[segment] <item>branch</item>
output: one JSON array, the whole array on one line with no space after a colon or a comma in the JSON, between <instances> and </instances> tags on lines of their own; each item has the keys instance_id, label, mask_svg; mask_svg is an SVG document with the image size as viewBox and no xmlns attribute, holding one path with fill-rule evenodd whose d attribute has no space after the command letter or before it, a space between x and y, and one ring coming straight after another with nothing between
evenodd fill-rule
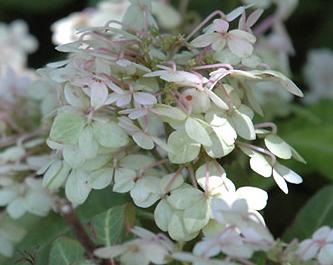
<instances>
[{"instance_id":1,"label":"branch","mask_svg":"<svg viewBox=\"0 0 333 265\"><path fill-rule=\"evenodd\" d=\"M95 248L94 244L91 240L77 216L74 209L69 201L63 201L62 205L59 206L60 213L72 229L75 235L78 240L82 245L84 247L87 258L92 259L94 256L93 252Z\"/></svg>"}]
</instances>

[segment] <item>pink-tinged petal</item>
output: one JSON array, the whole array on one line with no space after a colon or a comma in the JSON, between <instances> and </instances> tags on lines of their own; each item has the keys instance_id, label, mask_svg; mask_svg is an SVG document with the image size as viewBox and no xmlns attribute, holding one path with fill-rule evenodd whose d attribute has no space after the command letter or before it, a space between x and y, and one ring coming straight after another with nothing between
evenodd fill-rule
<instances>
[{"instance_id":1,"label":"pink-tinged petal","mask_svg":"<svg viewBox=\"0 0 333 265\"><path fill-rule=\"evenodd\" d=\"M229 108L228 106L220 97L210 90L208 90L206 91L209 97L214 103L215 105L224 110L228 110Z\"/></svg>"},{"instance_id":2,"label":"pink-tinged petal","mask_svg":"<svg viewBox=\"0 0 333 265\"><path fill-rule=\"evenodd\" d=\"M288 194L288 187L286 182L284 178L281 176L280 175L277 171L273 169L273 177L276 183L279 187L284 193Z\"/></svg>"},{"instance_id":3,"label":"pink-tinged petal","mask_svg":"<svg viewBox=\"0 0 333 265\"><path fill-rule=\"evenodd\" d=\"M214 31L221 33L224 33L228 31L229 27L229 23L226 21L222 19L215 19L213 23L213 27Z\"/></svg>"},{"instance_id":4,"label":"pink-tinged petal","mask_svg":"<svg viewBox=\"0 0 333 265\"><path fill-rule=\"evenodd\" d=\"M325 265L329 265L333 264L333 244L327 244L321 249L318 256L318 260L320 264Z\"/></svg>"},{"instance_id":5,"label":"pink-tinged petal","mask_svg":"<svg viewBox=\"0 0 333 265\"><path fill-rule=\"evenodd\" d=\"M332 229L327 236L326 241L330 243L332 242L333 244L333 229Z\"/></svg>"},{"instance_id":6,"label":"pink-tinged petal","mask_svg":"<svg viewBox=\"0 0 333 265\"><path fill-rule=\"evenodd\" d=\"M111 93L105 102L105 105L108 105L113 103L117 101L121 95L114 93L112 93L112 95Z\"/></svg>"},{"instance_id":7,"label":"pink-tinged petal","mask_svg":"<svg viewBox=\"0 0 333 265\"><path fill-rule=\"evenodd\" d=\"M256 10L250 14L246 22L246 24L248 27L252 27L259 19L261 15L262 15L264 10L262 9L258 9Z\"/></svg>"},{"instance_id":8,"label":"pink-tinged petal","mask_svg":"<svg viewBox=\"0 0 333 265\"><path fill-rule=\"evenodd\" d=\"M155 77L163 75L166 71L164 70L160 70L152 72L151 72L144 75L144 77Z\"/></svg>"},{"instance_id":9,"label":"pink-tinged petal","mask_svg":"<svg viewBox=\"0 0 333 265\"><path fill-rule=\"evenodd\" d=\"M129 118L134 120L142 117L148 114L148 111L145 109L138 109L133 111L129 114L128 118L129 116Z\"/></svg>"},{"instance_id":10,"label":"pink-tinged petal","mask_svg":"<svg viewBox=\"0 0 333 265\"><path fill-rule=\"evenodd\" d=\"M132 97L130 93L127 93L123 95L120 95L116 103L117 106L119 107L123 107L127 105L131 102L131 99Z\"/></svg>"},{"instance_id":11,"label":"pink-tinged petal","mask_svg":"<svg viewBox=\"0 0 333 265\"><path fill-rule=\"evenodd\" d=\"M331 230L328 226L323 226L314 233L312 238L315 240L326 240L326 239L329 234Z\"/></svg>"},{"instance_id":12,"label":"pink-tinged petal","mask_svg":"<svg viewBox=\"0 0 333 265\"><path fill-rule=\"evenodd\" d=\"M143 92L135 92L133 95L135 101L140 104L145 105L152 105L157 103L157 100L155 96L151 94Z\"/></svg>"},{"instance_id":13,"label":"pink-tinged petal","mask_svg":"<svg viewBox=\"0 0 333 265\"><path fill-rule=\"evenodd\" d=\"M256 37L252 34L242 30L233 30L228 33L228 34L230 38L234 39L243 40L253 44L256 42Z\"/></svg>"},{"instance_id":14,"label":"pink-tinged petal","mask_svg":"<svg viewBox=\"0 0 333 265\"><path fill-rule=\"evenodd\" d=\"M301 242L299 246L299 248L297 252L301 259L305 261L309 260L315 257L319 249L318 245L313 242L312 240L308 239L306 240Z\"/></svg>"},{"instance_id":15,"label":"pink-tinged petal","mask_svg":"<svg viewBox=\"0 0 333 265\"><path fill-rule=\"evenodd\" d=\"M299 184L303 182L302 178L297 174L293 171L286 167L280 164L276 164L274 168L275 171L279 173L278 174L284 178L287 182L295 184Z\"/></svg>"},{"instance_id":16,"label":"pink-tinged petal","mask_svg":"<svg viewBox=\"0 0 333 265\"><path fill-rule=\"evenodd\" d=\"M245 12L245 8L242 6L241 6L228 13L226 17L227 21L231 22L232 21L238 17Z\"/></svg>"},{"instance_id":17,"label":"pink-tinged petal","mask_svg":"<svg viewBox=\"0 0 333 265\"><path fill-rule=\"evenodd\" d=\"M108 90L104 83L98 82L94 82L91 87L90 99L92 107L96 109L97 109L104 105L104 104L108 97Z\"/></svg>"},{"instance_id":18,"label":"pink-tinged petal","mask_svg":"<svg viewBox=\"0 0 333 265\"><path fill-rule=\"evenodd\" d=\"M240 20L239 18L238 28L241 29L245 29L246 23L246 16L245 12L243 13L242 14Z\"/></svg>"},{"instance_id":19,"label":"pink-tinged petal","mask_svg":"<svg viewBox=\"0 0 333 265\"><path fill-rule=\"evenodd\" d=\"M212 49L217 52L218 52L222 50L223 50L226 44L226 39L221 38L219 39L212 44Z\"/></svg>"},{"instance_id":20,"label":"pink-tinged petal","mask_svg":"<svg viewBox=\"0 0 333 265\"><path fill-rule=\"evenodd\" d=\"M111 90L119 94L123 94L125 93L124 90L117 85L110 81L109 80L106 84L109 86Z\"/></svg>"},{"instance_id":21,"label":"pink-tinged petal","mask_svg":"<svg viewBox=\"0 0 333 265\"><path fill-rule=\"evenodd\" d=\"M145 149L150 150L154 148L154 142L153 142L151 137L147 135L142 132L137 132L132 135L133 139L141 148Z\"/></svg>"},{"instance_id":22,"label":"pink-tinged petal","mask_svg":"<svg viewBox=\"0 0 333 265\"><path fill-rule=\"evenodd\" d=\"M208 33L199 36L191 42L192 45L197 48L202 48L206 47L210 45L220 38L222 36L218 33Z\"/></svg>"},{"instance_id":23,"label":"pink-tinged petal","mask_svg":"<svg viewBox=\"0 0 333 265\"><path fill-rule=\"evenodd\" d=\"M229 38L227 44L231 52L240 57L247 57L251 55L253 51L253 46L249 42L242 40L234 38Z\"/></svg>"}]
</instances>

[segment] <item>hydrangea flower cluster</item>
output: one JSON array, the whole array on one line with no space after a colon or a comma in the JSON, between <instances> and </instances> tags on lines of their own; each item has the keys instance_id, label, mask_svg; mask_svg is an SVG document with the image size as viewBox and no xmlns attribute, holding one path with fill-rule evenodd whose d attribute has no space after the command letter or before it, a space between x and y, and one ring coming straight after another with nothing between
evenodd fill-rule
<instances>
[{"instance_id":1,"label":"hydrangea flower cluster","mask_svg":"<svg viewBox=\"0 0 333 265\"><path fill-rule=\"evenodd\" d=\"M24 69L26 64L27 55L33 52L37 49L38 45L37 40L33 36L28 33L28 28L25 22L20 20L17 20L8 25L4 23L0 23L0 63L1 65L5 64L17 70L20 69Z\"/></svg>"},{"instance_id":2,"label":"hydrangea flower cluster","mask_svg":"<svg viewBox=\"0 0 333 265\"><path fill-rule=\"evenodd\" d=\"M80 12L73 13L68 16L57 21L52 25L51 29L53 32L52 40L57 45L69 43L78 39L77 31L85 27L97 27L103 25L111 20L117 21L121 21L131 3L129 0L105 0L99 2L96 8L88 8ZM152 12L159 22L160 26L166 29L173 29L181 24L181 17L178 11L165 0L152 0ZM113 26L119 28L121 24L114 24Z\"/></svg>"},{"instance_id":3,"label":"hydrangea flower cluster","mask_svg":"<svg viewBox=\"0 0 333 265\"><path fill-rule=\"evenodd\" d=\"M41 104L33 98L35 89L31 88L39 77L31 70L25 67L27 52L32 52L37 46L36 39L27 33L27 25L21 21L16 21L8 25L0 24L1 38L0 43L2 60L0 64L1 69L0 78L0 133L1 137L0 144L0 205L5 211L1 213L0 226L0 255L10 256L13 252L13 243L20 241L26 232L12 222L9 218L18 219L26 213L30 213L40 216L46 216L53 205L53 198L51 193L43 187L41 178L36 176L36 171L48 161L50 152L45 144L48 128L42 124ZM9 55L11 60L6 59Z\"/></svg>"},{"instance_id":4,"label":"hydrangea flower cluster","mask_svg":"<svg viewBox=\"0 0 333 265\"><path fill-rule=\"evenodd\" d=\"M317 102L322 99L333 99L333 78L332 80L333 53L330 49L324 48L322 49L318 49L310 50L307 56L307 61L305 66L303 70L305 80L309 86L309 91L305 97L304 96L304 101L308 104L312 104Z\"/></svg>"},{"instance_id":5,"label":"hydrangea flower cluster","mask_svg":"<svg viewBox=\"0 0 333 265\"><path fill-rule=\"evenodd\" d=\"M286 264L332 264L332 231L327 226L318 230L311 239L287 244L274 240L260 212L265 208L268 198L267 192L259 188L250 186L237 187L224 166L235 155L247 159L249 167L264 178L272 178L283 193L288 193L288 183L300 184L303 178L283 164L290 159L305 162L295 149L278 136L276 124L268 121L258 122L256 117L264 112L256 96L259 85L268 82L288 94L302 97L303 93L287 76L267 66L267 62L257 49L257 41L262 38L263 29L254 30L263 10L248 11L259 5L266 8L270 1L263 1L240 7L227 14L220 11L213 12L187 36L160 30L159 26L165 22L164 12L155 10L160 1L132 0L117 4L128 7L124 13L117 13L122 21L111 20L102 25L86 21L77 38L72 42L60 45L57 49L68 54L66 60L50 64L40 71L37 80L21 88L10 85L6 92L0 94L0 100L10 103L11 110L23 100L29 107L29 124L16 111L1 111L11 119L2 119L6 144L0 153L0 204L8 212L0 218L0 254L12 255L13 245L24 236L24 231L7 227L6 218L19 218L27 212L43 217L52 209L66 215L74 208L85 203L91 193L110 187L114 193L126 194L136 207L153 218L156 233L140 227L129 228L136 237L122 244L93 248L94 256L91 264L102 264L101 259L109 260L112 264L137 265L180 263L199 265L226 265L253 264L252 259L258 252L265 253L275 262ZM275 1L278 5L279 20L271 25L284 21L292 5L283 6L282 1ZM98 10L86 12L102 12L104 2Z\"/></svg>"}]
</instances>

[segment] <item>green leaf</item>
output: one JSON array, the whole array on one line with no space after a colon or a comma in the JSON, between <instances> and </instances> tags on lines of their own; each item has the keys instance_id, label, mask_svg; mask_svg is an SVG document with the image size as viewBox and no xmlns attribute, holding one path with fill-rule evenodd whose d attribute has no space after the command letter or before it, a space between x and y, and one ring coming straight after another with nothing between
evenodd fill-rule
<instances>
[{"instance_id":1,"label":"green leaf","mask_svg":"<svg viewBox=\"0 0 333 265\"><path fill-rule=\"evenodd\" d=\"M172 133L171 133L168 139L168 147L170 148L169 157L170 161L173 163L180 164L189 162L193 160L199 155L200 149L200 144L195 142L190 138L189 138L184 130L179 130Z\"/></svg>"},{"instance_id":2,"label":"green leaf","mask_svg":"<svg viewBox=\"0 0 333 265\"><path fill-rule=\"evenodd\" d=\"M76 144L86 122L85 118L81 115L79 113L69 112L60 112L55 118L50 132L50 136L51 140L64 144Z\"/></svg>"},{"instance_id":3,"label":"green leaf","mask_svg":"<svg viewBox=\"0 0 333 265\"><path fill-rule=\"evenodd\" d=\"M49 265L57 265L61 264L66 265L71 265L78 260L83 259L84 255L84 249L78 241L69 238L61 237L54 241L51 248L50 255L50 260Z\"/></svg>"},{"instance_id":4,"label":"green leaf","mask_svg":"<svg viewBox=\"0 0 333 265\"><path fill-rule=\"evenodd\" d=\"M96 216L92 219L92 223L94 230L96 236L99 242L100 243L106 246L109 246L122 243L126 237L128 228L133 226L133 223L135 219L135 215L133 216L133 210L135 214L135 209L129 204L126 204L114 207L113 207L102 213Z\"/></svg>"},{"instance_id":5,"label":"green leaf","mask_svg":"<svg viewBox=\"0 0 333 265\"><path fill-rule=\"evenodd\" d=\"M291 240L295 238L302 240L309 237L320 227L326 225L333 226L333 202L332 198L333 190L333 186L327 186L322 189L313 196L298 213L295 220L285 233L283 239L287 240Z\"/></svg>"},{"instance_id":6,"label":"green leaf","mask_svg":"<svg viewBox=\"0 0 333 265\"><path fill-rule=\"evenodd\" d=\"M308 162L307 167L311 167L310 168L320 172L331 180L333 180L332 164L327 161L333 161L333 145L330 143L333 143L333 126L328 126L320 126L305 128L301 128L292 130L283 136L293 148L294 147L304 158Z\"/></svg>"},{"instance_id":7,"label":"green leaf","mask_svg":"<svg viewBox=\"0 0 333 265\"><path fill-rule=\"evenodd\" d=\"M97 141L98 142L103 146L111 148L119 148L125 146L128 142L128 137L124 130L116 123L111 121L104 121L106 122L99 121L95 121L93 124L93 129L94 135Z\"/></svg>"},{"instance_id":8,"label":"green leaf","mask_svg":"<svg viewBox=\"0 0 333 265\"><path fill-rule=\"evenodd\" d=\"M66 235L70 232L70 228L66 223L62 217L54 213L50 213L47 217L39 219L29 227L29 231L22 241L17 246L17 250L22 252L25 251L38 250L37 257L38 265L46 265L49 257L49 248L52 241L61 236ZM77 208L76 211L77 215L82 223L85 223L89 221L95 216L102 213L108 209L125 203L129 200L128 197L117 193L113 193L111 187L91 194L84 204ZM7 259L4 264L13 265L19 256L15 256L10 259ZM47 231L47 233L41 233L41 231Z\"/></svg>"}]
</instances>

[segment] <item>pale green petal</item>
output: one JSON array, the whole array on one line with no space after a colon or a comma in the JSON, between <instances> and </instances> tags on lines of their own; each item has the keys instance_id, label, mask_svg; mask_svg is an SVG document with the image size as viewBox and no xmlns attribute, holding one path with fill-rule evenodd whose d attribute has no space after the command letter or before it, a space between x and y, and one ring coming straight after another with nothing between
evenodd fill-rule
<instances>
[{"instance_id":1,"label":"pale green petal","mask_svg":"<svg viewBox=\"0 0 333 265\"><path fill-rule=\"evenodd\" d=\"M78 147L79 146L75 146L69 145L67 146L65 146L63 150L63 157L65 161L66 162L73 168L77 168L81 167L84 163L86 159L84 155Z\"/></svg>"},{"instance_id":2,"label":"pale green petal","mask_svg":"<svg viewBox=\"0 0 333 265\"><path fill-rule=\"evenodd\" d=\"M292 151L290 146L278 136L273 134L269 135L265 138L265 144L269 151L271 152L278 157L282 159L290 159L292 156Z\"/></svg>"},{"instance_id":3,"label":"pale green petal","mask_svg":"<svg viewBox=\"0 0 333 265\"><path fill-rule=\"evenodd\" d=\"M127 168L135 170L139 170L155 162L155 160L153 157L142 154L131 154L121 159L119 163L119 166L123 168Z\"/></svg>"},{"instance_id":4,"label":"pale green petal","mask_svg":"<svg viewBox=\"0 0 333 265\"><path fill-rule=\"evenodd\" d=\"M208 223L210 214L209 205L209 200L207 200L203 195L201 200L195 202L192 206L186 209L185 209L183 217L185 227L188 233L192 233L200 231L204 226Z\"/></svg>"},{"instance_id":5,"label":"pale green petal","mask_svg":"<svg viewBox=\"0 0 333 265\"><path fill-rule=\"evenodd\" d=\"M152 110L152 112L153 112L159 116L165 117L173 120L177 120L182 121L186 119L186 114L181 110L175 107L173 107L168 105L160 104L156 104Z\"/></svg>"},{"instance_id":6,"label":"pale green petal","mask_svg":"<svg viewBox=\"0 0 333 265\"><path fill-rule=\"evenodd\" d=\"M196 203L196 201L200 200L202 196L202 192L199 190L188 185L184 185L184 187L178 189L172 192L170 196L167 199L168 203L174 208L183 210L191 206Z\"/></svg>"},{"instance_id":7,"label":"pale green petal","mask_svg":"<svg viewBox=\"0 0 333 265\"><path fill-rule=\"evenodd\" d=\"M134 180L136 176L136 172L134 170L126 168L118 168L117 170L116 168L114 182L113 191L121 193L129 192L135 185L135 184Z\"/></svg>"},{"instance_id":8,"label":"pale green petal","mask_svg":"<svg viewBox=\"0 0 333 265\"><path fill-rule=\"evenodd\" d=\"M162 231L166 232L168 229L168 225L172 216L173 212L172 208L171 207L165 199L162 199L158 204L155 209L154 212L154 219L156 224Z\"/></svg>"},{"instance_id":9,"label":"pale green petal","mask_svg":"<svg viewBox=\"0 0 333 265\"><path fill-rule=\"evenodd\" d=\"M154 148L154 143L151 136L149 136L146 134L142 132L139 132L132 135L133 139L137 145L138 145L142 148L148 150L150 150Z\"/></svg>"},{"instance_id":10,"label":"pale green petal","mask_svg":"<svg viewBox=\"0 0 333 265\"><path fill-rule=\"evenodd\" d=\"M182 214L179 210L172 215L168 227L169 234L171 238L177 241L188 241L194 238L198 235L198 232L197 232L190 234L187 232L184 226L182 215Z\"/></svg>"},{"instance_id":11,"label":"pale green petal","mask_svg":"<svg viewBox=\"0 0 333 265\"><path fill-rule=\"evenodd\" d=\"M231 117L230 117L232 125L236 131L238 135L247 140L253 140L256 138L254 126L250 117L243 112L239 109L236 109L233 113Z\"/></svg>"},{"instance_id":12,"label":"pale green petal","mask_svg":"<svg viewBox=\"0 0 333 265\"><path fill-rule=\"evenodd\" d=\"M20 197L16 199L9 204L6 209L10 217L14 219L17 219L21 217L25 214L27 209L26 208L25 202L23 198Z\"/></svg>"},{"instance_id":13,"label":"pale green petal","mask_svg":"<svg viewBox=\"0 0 333 265\"><path fill-rule=\"evenodd\" d=\"M69 165L63 161L56 160L50 167L44 175L43 180L43 186L44 186L50 189L57 189L61 187L65 181L71 169Z\"/></svg>"},{"instance_id":14,"label":"pale green petal","mask_svg":"<svg viewBox=\"0 0 333 265\"><path fill-rule=\"evenodd\" d=\"M179 130L172 133L171 133L168 139L168 146L170 150L169 154L169 158L172 163L179 164L185 163L189 162L193 160L198 156L200 149L200 144L195 142L190 138L188 137L186 132L183 130Z\"/></svg>"},{"instance_id":15,"label":"pale green petal","mask_svg":"<svg viewBox=\"0 0 333 265\"><path fill-rule=\"evenodd\" d=\"M6 238L0 237L0 254L6 257L8 257L12 256L13 252L14 252L14 248L12 243L8 240Z\"/></svg>"},{"instance_id":16,"label":"pale green petal","mask_svg":"<svg viewBox=\"0 0 333 265\"><path fill-rule=\"evenodd\" d=\"M88 175L85 171L74 170L70 175L67 180L65 188L65 192L67 197L72 203L77 204L82 204L87 198L91 190L91 189L88 185Z\"/></svg>"},{"instance_id":17,"label":"pale green petal","mask_svg":"<svg viewBox=\"0 0 333 265\"><path fill-rule=\"evenodd\" d=\"M219 165L217 161L209 161L211 162L207 162L199 167L196 171L195 176L200 187L204 190L210 191L211 192L222 187L225 183L226 175L225 171L222 166Z\"/></svg>"},{"instance_id":18,"label":"pale green petal","mask_svg":"<svg viewBox=\"0 0 333 265\"><path fill-rule=\"evenodd\" d=\"M83 129L82 133L80 134L79 141L79 147L80 149L87 159L90 159L96 157L96 154L97 156L99 146L93 135L93 130L91 126L87 126L87 127Z\"/></svg>"},{"instance_id":19,"label":"pale green petal","mask_svg":"<svg viewBox=\"0 0 333 265\"><path fill-rule=\"evenodd\" d=\"M116 123L111 121L104 121L106 122L99 121L95 121L93 124L93 129L94 135L97 141L103 146L111 148L119 148L124 146L127 145L128 141L128 137L124 130Z\"/></svg>"},{"instance_id":20,"label":"pale green petal","mask_svg":"<svg viewBox=\"0 0 333 265\"><path fill-rule=\"evenodd\" d=\"M272 174L272 167L271 165L263 155L256 153L254 153L250 159L250 163L251 169L260 175L264 176L265 177L270 177Z\"/></svg>"},{"instance_id":21,"label":"pale green petal","mask_svg":"<svg viewBox=\"0 0 333 265\"><path fill-rule=\"evenodd\" d=\"M211 146L212 144L212 142L209 136L209 135L203 125L196 119L190 117L186 120L185 125L185 130L189 137L195 141L202 144L206 146Z\"/></svg>"},{"instance_id":22,"label":"pale green petal","mask_svg":"<svg viewBox=\"0 0 333 265\"><path fill-rule=\"evenodd\" d=\"M72 112L60 112L55 118L50 132L50 136L51 140L64 144L76 144L86 122L85 117L78 113Z\"/></svg>"},{"instance_id":23,"label":"pale green petal","mask_svg":"<svg viewBox=\"0 0 333 265\"><path fill-rule=\"evenodd\" d=\"M114 169L112 168L102 168L102 169L95 171L88 176L88 186L92 188L93 189L103 189L109 185L110 185L113 177Z\"/></svg>"}]
</instances>

